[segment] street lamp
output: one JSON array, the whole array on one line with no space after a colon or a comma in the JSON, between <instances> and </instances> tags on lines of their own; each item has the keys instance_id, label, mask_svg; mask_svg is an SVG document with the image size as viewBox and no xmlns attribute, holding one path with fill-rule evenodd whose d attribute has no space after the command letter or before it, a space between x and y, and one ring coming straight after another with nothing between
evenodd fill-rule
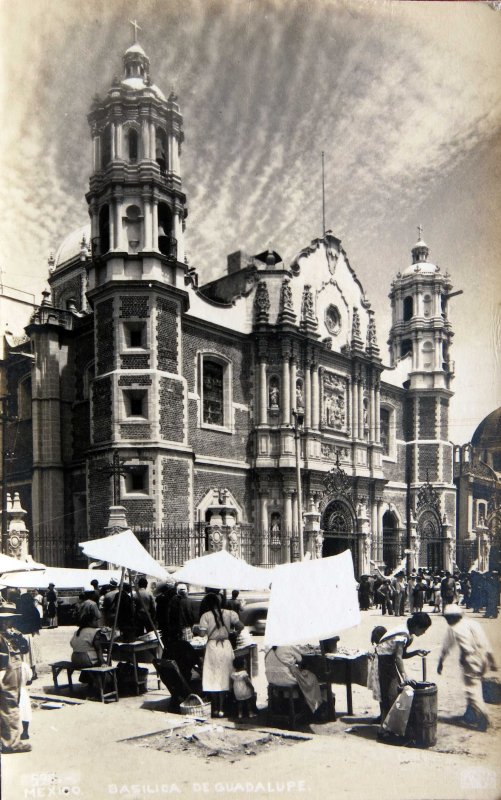
<instances>
[{"instance_id":1,"label":"street lamp","mask_svg":"<svg viewBox=\"0 0 501 800\"><path fill-rule=\"evenodd\" d=\"M304 422L304 413L294 410L291 411L294 422L295 444L296 478L297 500L297 522L299 545L299 558L301 562L304 557L303 530L302 505L301 474L301 467L300 438L301 432Z\"/></svg>"}]
</instances>

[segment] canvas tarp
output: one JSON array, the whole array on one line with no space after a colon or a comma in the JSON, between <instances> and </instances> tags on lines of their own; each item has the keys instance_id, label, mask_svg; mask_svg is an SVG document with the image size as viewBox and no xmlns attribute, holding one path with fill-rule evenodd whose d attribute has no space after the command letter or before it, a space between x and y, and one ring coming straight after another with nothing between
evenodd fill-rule
<instances>
[{"instance_id":1,"label":"canvas tarp","mask_svg":"<svg viewBox=\"0 0 501 800\"><path fill-rule=\"evenodd\" d=\"M165 581L168 577L168 572L150 555L129 528L119 533L102 538L90 540L78 544L86 556L153 577Z\"/></svg>"},{"instance_id":2,"label":"canvas tarp","mask_svg":"<svg viewBox=\"0 0 501 800\"><path fill-rule=\"evenodd\" d=\"M265 569L252 566L246 562L233 556L228 551L222 550L217 552L189 560L174 574L176 581L204 587L220 589L259 590L268 589L272 578L272 572Z\"/></svg>"},{"instance_id":3,"label":"canvas tarp","mask_svg":"<svg viewBox=\"0 0 501 800\"><path fill-rule=\"evenodd\" d=\"M0 553L0 574L30 570L37 570L44 569L45 565L29 560L24 560L16 558Z\"/></svg>"},{"instance_id":4,"label":"canvas tarp","mask_svg":"<svg viewBox=\"0 0 501 800\"><path fill-rule=\"evenodd\" d=\"M21 572L5 574L0 577L0 585L16 588L31 588L46 589L52 582L56 589L84 589L91 590L90 580L97 579L100 585L108 584L111 578L120 579L120 571L114 570L88 569L79 569L48 567L46 569L26 572Z\"/></svg>"},{"instance_id":5,"label":"canvas tarp","mask_svg":"<svg viewBox=\"0 0 501 800\"><path fill-rule=\"evenodd\" d=\"M360 621L360 613L351 552L347 550L339 555L330 557L281 565L274 568L273 579L265 635L265 643L269 645L287 645L315 643L339 634L343 630L357 625Z\"/></svg>"}]
</instances>

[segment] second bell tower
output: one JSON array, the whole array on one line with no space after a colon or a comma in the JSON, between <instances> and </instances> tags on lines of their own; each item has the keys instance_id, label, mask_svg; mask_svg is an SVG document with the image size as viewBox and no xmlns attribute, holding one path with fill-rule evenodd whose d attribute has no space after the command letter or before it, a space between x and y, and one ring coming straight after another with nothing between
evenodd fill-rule
<instances>
[{"instance_id":1,"label":"second bell tower","mask_svg":"<svg viewBox=\"0 0 501 800\"><path fill-rule=\"evenodd\" d=\"M88 118L93 140L92 171L87 199L91 221L92 255L99 260L101 275L89 275L90 288L110 278L131 277L125 256L141 256L140 260L134 260L133 277L175 279L171 266L178 261L184 275L184 222L187 216L186 197L183 192L180 170L180 156L183 139L183 121L175 94L171 93L167 99L150 78L150 62L141 45L136 40L123 55L123 78L115 78L104 99L96 96ZM111 260L110 268L102 269Z\"/></svg>"}]
</instances>

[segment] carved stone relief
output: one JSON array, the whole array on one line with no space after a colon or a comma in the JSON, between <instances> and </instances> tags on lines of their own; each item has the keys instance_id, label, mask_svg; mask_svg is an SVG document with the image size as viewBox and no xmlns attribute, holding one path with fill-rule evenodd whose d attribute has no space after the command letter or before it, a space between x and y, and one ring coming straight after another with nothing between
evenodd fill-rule
<instances>
[{"instance_id":1,"label":"carved stone relief","mask_svg":"<svg viewBox=\"0 0 501 800\"><path fill-rule=\"evenodd\" d=\"M335 430L346 430L347 422L346 416L347 400L347 390L345 378L325 370L322 375L322 423L324 427L331 428Z\"/></svg>"}]
</instances>

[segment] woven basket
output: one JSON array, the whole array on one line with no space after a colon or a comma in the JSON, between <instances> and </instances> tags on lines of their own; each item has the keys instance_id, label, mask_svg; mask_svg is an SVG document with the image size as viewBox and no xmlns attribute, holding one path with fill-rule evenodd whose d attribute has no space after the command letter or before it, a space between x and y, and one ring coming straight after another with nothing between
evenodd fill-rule
<instances>
[{"instance_id":1,"label":"woven basket","mask_svg":"<svg viewBox=\"0 0 501 800\"><path fill-rule=\"evenodd\" d=\"M500 705L501 703L501 685L500 680L494 677L482 678L482 688L483 698L486 703Z\"/></svg>"},{"instance_id":2,"label":"woven basket","mask_svg":"<svg viewBox=\"0 0 501 800\"><path fill-rule=\"evenodd\" d=\"M199 696L195 694L190 694L180 705L181 712L185 715L196 717L202 717L207 718L210 716L211 708L211 701L205 701Z\"/></svg>"}]
</instances>

